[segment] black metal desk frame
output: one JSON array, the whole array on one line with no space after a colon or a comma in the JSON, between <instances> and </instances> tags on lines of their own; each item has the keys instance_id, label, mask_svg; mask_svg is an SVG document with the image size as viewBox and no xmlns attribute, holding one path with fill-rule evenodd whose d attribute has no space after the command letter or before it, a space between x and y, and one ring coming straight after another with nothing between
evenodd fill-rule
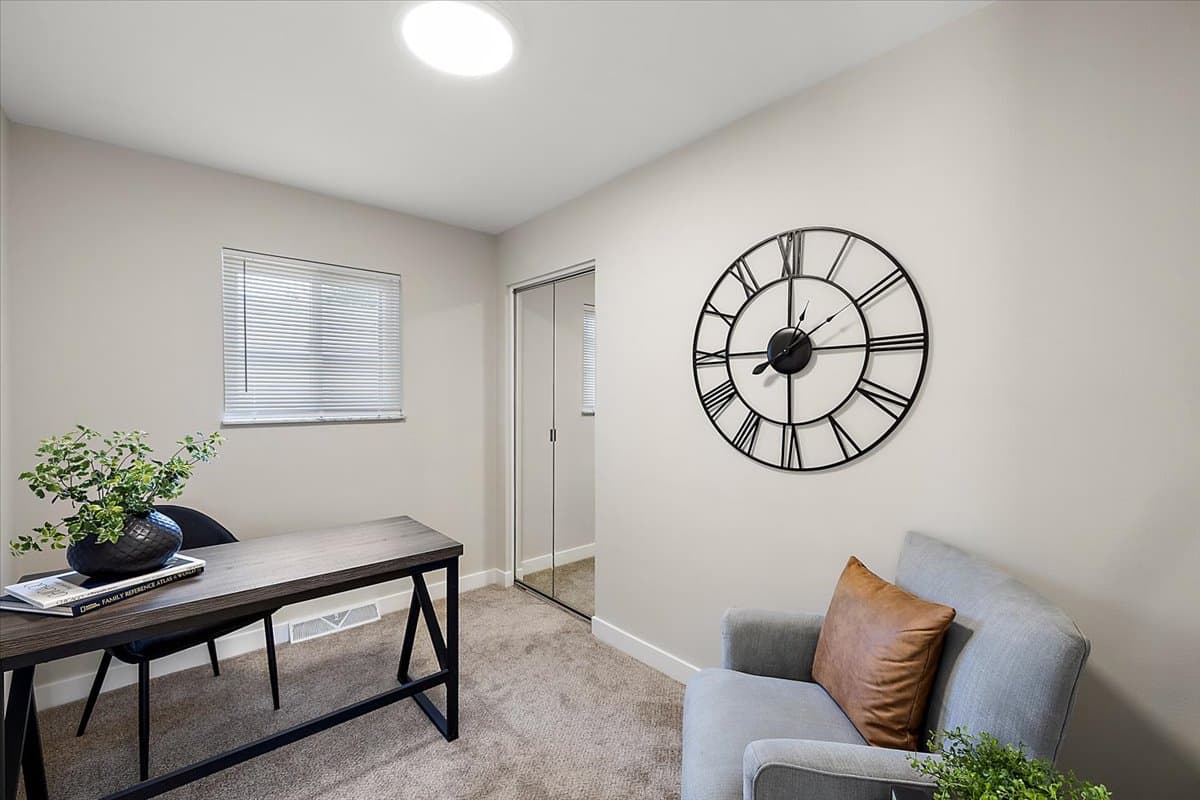
<instances>
[{"instance_id":1,"label":"black metal desk frame","mask_svg":"<svg viewBox=\"0 0 1200 800\"><path fill-rule=\"evenodd\" d=\"M412 578L413 588L397 673L397 687L201 761L149 779L106 796L102 800L130 800L157 796L389 705L411 697L449 742L458 738L459 634L459 573L458 557L416 566L400 574L390 575L374 583L406 576ZM47 800L48 794L33 682L36 663L15 668L3 722L4 800L15 800L19 776L23 773L27 800ZM423 617L440 667L436 672L414 679L408 675L419 617ZM446 569L446 629L443 637L423 574L441 569ZM444 715L425 693L438 685L446 686L446 710ZM185 629L195 624L184 622L170 628L156 627L155 634ZM336 593L340 589L297 597L293 602ZM129 630L127 640L142 638L144 632ZM58 656L49 651L37 663L55 660Z\"/></svg>"}]
</instances>

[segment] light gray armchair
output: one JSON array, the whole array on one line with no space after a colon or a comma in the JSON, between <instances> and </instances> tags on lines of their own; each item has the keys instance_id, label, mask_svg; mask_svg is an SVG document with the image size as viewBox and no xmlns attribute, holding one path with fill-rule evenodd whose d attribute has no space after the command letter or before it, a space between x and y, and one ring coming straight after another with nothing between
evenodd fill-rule
<instances>
[{"instance_id":1,"label":"light gray armchair","mask_svg":"<svg viewBox=\"0 0 1200 800\"><path fill-rule=\"evenodd\" d=\"M812 666L823 615L733 609L723 619L723 669L704 669L691 679L684 694L682 800L887 800L891 785L926 786L928 782L908 765L907 752L869 746L830 696L812 680ZM990 732L1004 742L1021 743L1036 757L1055 759L1091 644L1063 612L1005 573L966 553L925 535L908 534L897 571L897 585L921 597L954 607L958 613L948 633L926 716L926 731L963 726L973 732Z\"/></svg>"}]
</instances>

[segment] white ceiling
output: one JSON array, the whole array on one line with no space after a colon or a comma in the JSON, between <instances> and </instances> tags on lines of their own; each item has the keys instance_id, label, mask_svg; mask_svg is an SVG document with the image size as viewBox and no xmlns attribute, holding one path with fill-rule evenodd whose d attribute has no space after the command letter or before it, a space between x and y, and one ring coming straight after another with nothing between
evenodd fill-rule
<instances>
[{"instance_id":1,"label":"white ceiling","mask_svg":"<svg viewBox=\"0 0 1200 800\"><path fill-rule=\"evenodd\" d=\"M396 43L393 25L405 2L5 2L0 3L0 102L11 120L71 133L486 231L500 232L777 99L882 53L985 4L981 2L498 2L518 29L517 57L507 70L487 78L456 78L431 71Z\"/></svg>"}]
</instances>

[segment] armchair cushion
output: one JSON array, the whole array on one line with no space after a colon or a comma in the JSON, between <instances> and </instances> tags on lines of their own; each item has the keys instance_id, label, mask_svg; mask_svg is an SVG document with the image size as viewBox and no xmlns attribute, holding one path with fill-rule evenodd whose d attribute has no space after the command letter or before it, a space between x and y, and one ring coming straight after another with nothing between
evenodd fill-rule
<instances>
[{"instance_id":1,"label":"armchair cushion","mask_svg":"<svg viewBox=\"0 0 1200 800\"><path fill-rule=\"evenodd\" d=\"M783 738L812 739L862 745L866 743L849 720L821 687L813 683L763 677L722 669L705 669L689 679L685 697L683 722L682 797L686 800L734 800L742 795L742 771L744 754L748 745L756 740Z\"/></svg>"},{"instance_id":2,"label":"armchair cushion","mask_svg":"<svg viewBox=\"0 0 1200 800\"><path fill-rule=\"evenodd\" d=\"M811 681L814 656L823 621L823 615L810 613L789 613L752 609L728 609L722 619L723 668L751 674L802 681Z\"/></svg>"},{"instance_id":3,"label":"armchair cushion","mask_svg":"<svg viewBox=\"0 0 1200 800\"><path fill-rule=\"evenodd\" d=\"M745 750L743 764L743 797L747 800L890 800L893 785L932 786L930 779L915 772L908 761L909 753L898 750L824 741L784 739L754 741ZM918 758L936 758L922 753Z\"/></svg>"}]
</instances>

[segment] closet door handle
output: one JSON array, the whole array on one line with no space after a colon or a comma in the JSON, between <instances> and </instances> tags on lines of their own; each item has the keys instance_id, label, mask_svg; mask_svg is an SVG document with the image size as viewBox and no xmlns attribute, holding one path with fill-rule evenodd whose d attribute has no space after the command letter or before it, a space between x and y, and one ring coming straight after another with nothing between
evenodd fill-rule
<instances>
[{"instance_id":1,"label":"closet door handle","mask_svg":"<svg viewBox=\"0 0 1200 800\"><path fill-rule=\"evenodd\" d=\"M557 437L555 428L549 428L549 440L551 443L555 443Z\"/></svg>"}]
</instances>

